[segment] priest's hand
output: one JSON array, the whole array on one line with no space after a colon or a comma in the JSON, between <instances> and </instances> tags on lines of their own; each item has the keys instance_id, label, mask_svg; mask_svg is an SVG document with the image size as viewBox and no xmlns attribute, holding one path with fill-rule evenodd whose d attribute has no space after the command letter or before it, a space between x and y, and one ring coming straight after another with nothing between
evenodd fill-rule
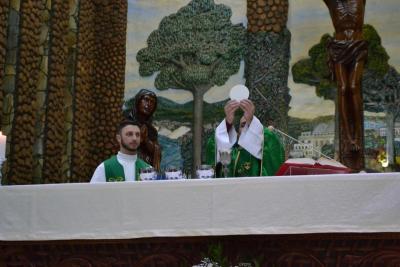
<instances>
[{"instance_id":1,"label":"priest's hand","mask_svg":"<svg viewBox=\"0 0 400 267\"><path fill-rule=\"evenodd\" d=\"M255 111L255 107L252 101L248 99L245 99L240 101L240 108L244 111L244 115L243 115L246 121L247 125L251 125L250 124L253 118Z\"/></svg>"},{"instance_id":2,"label":"priest's hand","mask_svg":"<svg viewBox=\"0 0 400 267\"><path fill-rule=\"evenodd\" d=\"M225 116L226 123L229 125L232 125L233 123L235 112L238 108L239 108L240 104L238 101L234 100L231 100L227 102L224 108Z\"/></svg>"}]
</instances>

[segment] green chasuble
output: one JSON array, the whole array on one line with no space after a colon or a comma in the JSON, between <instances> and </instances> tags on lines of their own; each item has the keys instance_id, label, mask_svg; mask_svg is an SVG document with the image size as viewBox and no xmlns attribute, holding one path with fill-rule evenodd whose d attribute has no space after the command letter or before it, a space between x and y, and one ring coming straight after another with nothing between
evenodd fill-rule
<instances>
[{"instance_id":1,"label":"green chasuble","mask_svg":"<svg viewBox=\"0 0 400 267\"><path fill-rule=\"evenodd\" d=\"M123 166L118 162L116 154L108 159L104 161L105 173L107 182L114 182L125 181L125 176ZM137 158L135 162L135 180L137 181L139 180L139 176L140 170L144 168L151 167L151 166L142 160L138 158Z\"/></svg>"},{"instance_id":2,"label":"green chasuble","mask_svg":"<svg viewBox=\"0 0 400 267\"><path fill-rule=\"evenodd\" d=\"M229 167L229 177L239 177L262 176L271 176L275 174L285 159L285 154L283 146L275 133L271 132L268 128L264 128L264 138L262 156L262 160L258 159L236 144L232 148L231 156L232 158ZM215 137L214 135L207 141L206 154L206 160L207 164L216 166L216 177L223 177L223 168L220 163L216 165L216 156Z\"/></svg>"}]
</instances>

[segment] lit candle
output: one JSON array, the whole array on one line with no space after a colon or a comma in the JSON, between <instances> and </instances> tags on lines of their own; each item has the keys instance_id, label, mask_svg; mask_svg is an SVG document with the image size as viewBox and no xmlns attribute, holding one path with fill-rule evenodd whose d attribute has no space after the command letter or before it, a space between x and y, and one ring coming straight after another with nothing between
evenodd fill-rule
<instances>
[{"instance_id":1,"label":"lit candle","mask_svg":"<svg viewBox=\"0 0 400 267\"><path fill-rule=\"evenodd\" d=\"M0 161L1 161L5 160L6 148L6 136L2 134L1 130L0 132Z\"/></svg>"}]
</instances>

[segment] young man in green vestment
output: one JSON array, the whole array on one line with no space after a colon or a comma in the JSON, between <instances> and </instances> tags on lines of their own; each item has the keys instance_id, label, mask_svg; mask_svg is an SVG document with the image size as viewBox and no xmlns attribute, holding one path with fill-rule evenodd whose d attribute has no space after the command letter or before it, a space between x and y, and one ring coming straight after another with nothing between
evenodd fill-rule
<instances>
[{"instance_id":1,"label":"young man in green vestment","mask_svg":"<svg viewBox=\"0 0 400 267\"><path fill-rule=\"evenodd\" d=\"M223 175L219 152L229 150L231 151L231 161L228 167L228 177L271 176L275 174L285 159L285 154L283 146L276 134L263 126L256 116L254 116L255 108L251 100L246 99L239 101L235 100L231 100L224 106L225 118L216 129L214 138L208 140L206 152L206 160L207 164L216 165L216 177L223 177ZM244 113L240 120L239 128L237 133L233 124L235 113L240 108Z\"/></svg>"},{"instance_id":2,"label":"young man in green vestment","mask_svg":"<svg viewBox=\"0 0 400 267\"><path fill-rule=\"evenodd\" d=\"M137 157L138 148L141 140L141 133L139 125L135 121L126 120L120 123L116 137L118 143L120 148L118 154L113 156L106 160L97 167L91 179L90 183L105 182L130 181L137 181L139 178L139 173L140 169L150 167L152 167Z\"/></svg>"}]
</instances>

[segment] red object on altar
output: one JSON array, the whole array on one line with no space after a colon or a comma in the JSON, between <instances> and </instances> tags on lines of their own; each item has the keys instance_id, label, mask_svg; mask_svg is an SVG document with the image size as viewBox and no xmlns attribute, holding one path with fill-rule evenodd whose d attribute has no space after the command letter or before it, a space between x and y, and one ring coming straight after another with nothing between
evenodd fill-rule
<instances>
[{"instance_id":1,"label":"red object on altar","mask_svg":"<svg viewBox=\"0 0 400 267\"><path fill-rule=\"evenodd\" d=\"M292 158L283 163L275 175L278 176L304 175L309 175L332 174L341 174L350 173L353 171L349 168L348 168L339 162L333 160L322 158L316 160L309 158Z\"/></svg>"}]
</instances>

